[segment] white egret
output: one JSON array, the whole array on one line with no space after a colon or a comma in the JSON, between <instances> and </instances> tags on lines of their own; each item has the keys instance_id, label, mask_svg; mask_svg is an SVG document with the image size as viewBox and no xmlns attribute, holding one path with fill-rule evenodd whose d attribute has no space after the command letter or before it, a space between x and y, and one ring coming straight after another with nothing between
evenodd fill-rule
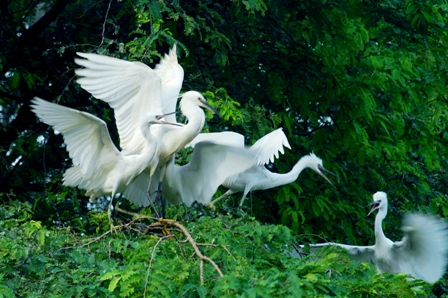
<instances>
[{"instance_id":1,"label":"white egret","mask_svg":"<svg viewBox=\"0 0 448 298\"><path fill-rule=\"evenodd\" d=\"M404 232L403 240L394 242L387 238L384 234L382 227L382 221L386 217L388 204L386 192L376 192L373 196L372 208L368 214L371 214L374 210L378 210L375 220L375 244L370 246L358 246L335 243L311 244L312 253L325 246L337 246L346 249L350 258L354 260L366 262L372 262L376 266L378 273L387 272L394 274L399 273L409 274L416 278L421 279L429 283L435 283L443 276L446 270L448 262L448 224L434 216L413 213L407 214L403 218L401 230Z\"/></svg>"},{"instance_id":2,"label":"white egret","mask_svg":"<svg viewBox=\"0 0 448 298\"><path fill-rule=\"evenodd\" d=\"M277 155L279 150L284 151L281 145L279 149L278 143L272 142L265 145L263 154L252 148L246 148L244 145L244 137L240 134L233 132L221 132L217 133L203 133L198 135L188 146L194 147L191 160L188 164L180 166L175 165L173 160L167 164L166 174L163 180L163 197L171 204L179 204L183 203L189 206L195 201L204 204L210 203L213 195L217 189L226 179L230 181L230 177L251 167L258 164L264 164ZM139 176L124 193L130 196L138 196L143 194L149 180Z\"/></svg>"},{"instance_id":3,"label":"white egret","mask_svg":"<svg viewBox=\"0 0 448 298\"><path fill-rule=\"evenodd\" d=\"M230 177L224 181L222 185L230 190L211 202L208 207L214 208L214 204L218 201L237 192L244 192L240 204L241 207L249 191L260 190L264 190L287 184L295 181L303 169L310 168L315 171L331 184L331 182L324 173L325 172L335 175L322 166L322 160L313 153L303 156L296 164L291 171L285 174L274 173L268 170L263 164L274 160L274 155L278 158L278 152L284 153L283 147L291 148L289 143L281 128L264 136L251 146L251 150L256 152L259 164L250 168L245 171Z\"/></svg>"},{"instance_id":4,"label":"white egret","mask_svg":"<svg viewBox=\"0 0 448 298\"><path fill-rule=\"evenodd\" d=\"M198 135L187 147L191 146L194 147L191 160L188 164L181 166L175 165L174 159L167 164L166 171L162 184L163 190L163 198L170 203L174 205L184 203L189 206L195 201L205 204L209 203L213 195L224 180L229 176L244 170L256 163L255 156L253 152L243 146L233 146L241 141L244 145L244 137L238 133L228 132L221 132L219 133L203 133ZM144 195L149 180L148 176L141 175L125 191L126 196L138 197ZM209 141L215 137L215 142Z\"/></svg>"},{"instance_id":5,"label":"white egret","mask_svg":"<svg viewBox=\"0 0 448 298\"><path fill-rule=\"evenodd\" d=\"M171 113L165 117L165 120L173 123L177 122L175 114L176 113L170 114L177 109L176 108L177 102L182 85L183 81L184 73L182 66L179 64L177 58L176 45L175 43L173 47L169 52L169 54L165 54L164 58L157 64L154 70L161 79L162 86L161 87L161 97L163 114Z\"/></svg>"},{"instance_id":6,"label":"white egret","mask_svg":"<svg viewBox=\"0 0 448 298\"><path fill-rule=\"evenodd\" d=\"M208 204L211 200L218 187L227 179L231 176L247 169L256 164L256 155L248 148L216 144L204 141L196 144L190 162L182 166L178 166L173 163L168 163L165 176L163 180L163 196L170 204L179 204L183 203L189 206L195 201L202 204Z\"/></svg>"},{"instance_id":7,"label":"white egret","mask_svg":"<svg viewBox=\"0 0 448 298\"><path fill-rule=\"evenodd\" d=\"M77 74L82 77L77 81L86 91L90 92L93 96L106 102L114 109L115 116L120 137L120 146L127 152L138 154L145 150L146 144L137 128L143 110L152 114L163 114L163 110L175 106L183 78L183 71L177 61L174 47L170 54L166 56L155 70L139 62L132 62L96 54L78 53L78 55L87 59L76 59L75 63L86 68L76 70ZM174 153L182 149L188 143L201 131L205 121L205 116L200 107L206 108L219 115L217 111L210 106L199 92L190 91L183 94L180 103L181 112L188 119L188 123L182 127L153 126L149 129L157 141L156 152L149 167L141 175L153 176L156 169L160 169L159 180L163 179L166 164L170 161ZM137 177L135 181L143 181L147 179ZM140 193L138 201L142 202L143 198ZM131 189L130 193L139 194Z\"/></svg>"},{"instance_id":8,"label":"white egret","mask_svg":"<svg viewBox=\"0 0 448 298\"><path fill-rule=\"evenodd\" d=\"M166 124L173 124L168 122L159 121L158 116L147 114L140 118L139 130L142 134L146 150L131 154L117 149L111 139L105 122L94 115L49 102L36 97L32 101L32 110L42 121L51 126L56 130L62 133L69 155L73 162L74 166L66 170L63 180L65 185L87 190L86 195L90 197L91 201L102 195L111 195L111 205L115 194L124 190L151 162L156 152L157 144L149 129L151 125ZM108 213L110 219L110 207Z\"/></svg>"}]
</instances>

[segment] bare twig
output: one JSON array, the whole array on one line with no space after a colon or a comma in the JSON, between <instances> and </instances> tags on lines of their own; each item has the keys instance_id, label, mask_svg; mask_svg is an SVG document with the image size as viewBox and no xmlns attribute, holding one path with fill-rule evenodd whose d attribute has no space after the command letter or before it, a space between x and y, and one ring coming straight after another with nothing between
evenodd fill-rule
<instances>
[{"instance_id":1,"label":"bare twig","mask_svg":"<svg viewBox=\"0 0 448 298\"><path fill-rule=\"evenodd\" d=\"M112 230L109 230L100 236L94 238L90 241L78 247L83 247L88 246L93 243L100 240L100 239L104 238L104 237L112 232Z\"/></svg>"},{"instance_id":2,"label":"bare twig","mask_svg":"<svg viewBox=\"0 0 448 298\"><path fill-rule=\"evenodd\" d=\"M76 74L71 77L66 85L63 89L61 94L57 97L57 103L59 103L60 99L61 99L65 92L68 88L68 87L75 78L76 76ZM63 76L64 76L66 72L62 75ZM71 69L70 70L71 72Z\"/></svg>"},{"instance_id":3,"label":"bare twig","mask_svg":"<svg viewBox=\"0 0 448 298\"><path fill-rule=\"evenodd\" d=\"M221 245L227 252L234 260L235 262L236 260L236 259L230 252L225 245Z\"/></svg>"},{"instance_id":4,"label":"bare twig","mask_svg":"<svg viewBox=\"0 0 448 298\"><path fill-rule=\"evenodd\" d=\"M170 237L171 236L164 236L160 238L155 245L151 254L151 258L150 258L148 266L147 273L146 277L144 290L143 297L146 297L147 286L148 284L150 272L151 267L155 256L155 252L157 247L161 242L163 240Z\"/></svg>"},{"instance_id":5,"label":"bare twig","mask_svg":"<svg viewBox=\"0 0 448 298\"><path fill-rule=\"evenodd\" d=\"M217 247L218 245L217 244L213 244L201 243L196 243L197 246L208 246Z\"/></svg>"},{"instance_id":6,"label":"bare twig","mask_svg":"<svg viewBox=\"0 0 448 298\"><path fill-rule=\"evenodd\" d=\"M201 258L200 263L200 284L202 285L204 284L203 271L203 261Z\"/></svg>"},{"instance_id":7,"label":"bare twig","mask_svg":"<svg viewBox=\"0 0 448 298\"><path fill-rule=\"evenodd\" d=\"M107 23L107 19L108 15L111 5L112 0L110 0L108 5L108 9L107 9L103 24L102 33L102 38L99 46L97 47L100 48L104 42L105 36L104 38L106 23Z\"/></svg>"},{"instance_id":8,"label":"bare twig","mask_svg":"<svg viewBox=\"0 0 448 298\"><path fill-rule=\"evenodd\" d=\"M188 241L194 250L193 256L196 255L200 261L199 267L200 275L200 282L202 286L204 283L204 261L206 261L212 265L220 277L223 277L223 273L214 261L210 258L206 256L199 250L199 246L209 246L216 247L220 245L214 244L196 243L186 228L181 224L175 220L163 219L162 218L157 221L147 226L145 231L141 234L146 234L153 229L165 229L169 234L160 237L154 247L149 261L146 278L144 296L146 298L146 292L149 280L150 271L155 257L155 253L156 249L164 239L170 239L177 240L177 243L186 242ZM120 212L131 215L135 218L130 222L117 227L121 229L131 229L135 230L132 226L136 222L143 219L155 219L154 217L132 213L122 209L117 206L116 204L115 209ZM77 247L82 247L87 246L95 242L100 240L112 232L112 230L109 230L101 235L92 239L89 241ZM175 235L171 233L172 229L182 233L186 238L185 240L181 240ZM221 245L234 260L236 260L224 245ZM172 228L170 230L166 230L167 226ZM60 249L64 249L73 248L73 246ZM110 253L110 241L109 244L109 255Z\"/></svg>"},{"instance_id":9,"label":"bare twig","mask_svg":"<svg viewBox=\"0 0 448 298\"><path fill-rule=\"evenodd\" d=\"M91 244L100 240L109 234L113 232L113 230L118 229L132 229L132 225L139 219L135 219L130 222L126 224L118 225L120 226L115 226L114 228L107 231L101 235L97 237L93 238L88 242L76 247L83 247L88 246ZM70 246L68 247L63 247L59 249L61 250L74 248L74 246Z\"/></svg>"},{"instance_id":10,"label":"bare twig","mask_svg":"<svg viewBox=\"0 0 448 298\"><path fill-rule=\"evenodd\" d=\"M160 219L159 221L148 226L147 230L151 228L152 227L165 226L169 226L171 225L177 227L185 236L187 240L193 248L195 252L195 253L199 258L202 264L204 260L205 261L209 262L215 269L218 273L220 277L224 277L222 272L214 261L208 257L203 255L199 249L197 244L194 240L191 235L183 225L177 222L172 220ZM203 284L203 276L201 276L201 284ZM201 266L204 266L200 264L200 270L202 275L202 271Z\"/></svg>"},{"instance_id":11,"label":"bare twig","mask_svg":"<svg viewBox=\"0 0 448 298\"><path fill-rule=\"evenodd\" d=\"M140 219L145 219L158 220L158 218L152 216L144 215L137 213L125 210L119 207L118 203L118 201L114 207L115 210L121 213L129 215L135 220Z\"/></svg>"}]
</instances>

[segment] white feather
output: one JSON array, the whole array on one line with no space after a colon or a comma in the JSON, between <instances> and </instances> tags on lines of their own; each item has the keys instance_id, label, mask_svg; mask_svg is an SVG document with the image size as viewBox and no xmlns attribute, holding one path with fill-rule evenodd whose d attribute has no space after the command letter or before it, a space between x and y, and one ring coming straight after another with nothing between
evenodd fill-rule
<instances>
[{"instance_id":1,"label":"white feather","mask_svg":"<svg viewBox=\"0 0 448 298\"><path fill-rule=\"evenodd\" d=\"M341 247L348 250L350 259L365 262L372 262L376 266L378 273L387 272L394 274L398 273L409 274L416 278L421 279L429 283L436 283L445 273L448 262L448 224L434 216L412 213L407 214L404 216L401 229L403 230L404 236L401 241L394 242L385 236L382 229L382 220L387 216L387 195L383 192L376 192L373 197L375 204L371 211L378 209L378 213L375 219L375 244L370 246L358 246L335 243L311 244L311 253L315 253L320 248L331 245Z\"/></svg>"}]
</instances>

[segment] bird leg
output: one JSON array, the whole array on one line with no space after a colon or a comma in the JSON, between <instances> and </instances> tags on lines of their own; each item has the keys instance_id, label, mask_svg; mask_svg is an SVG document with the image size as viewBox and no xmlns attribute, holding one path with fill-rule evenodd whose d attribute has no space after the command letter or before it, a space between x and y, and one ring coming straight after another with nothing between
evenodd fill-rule
<instances>
[{"instance_id":1,"label":"bird leg","mask_svg":"<svg viewBox=\"0 0 448 298\"><path fill-rule=\"evenodd\" d=\"M157 201L159 206L161 206L161 217L164 218L165 218L166 212L166 201L163 199L162 194L162 181L159 181L158 186L156 200Z\"/></svg>"},{"instance_id":2,"label":"bird leg","mask_svg":"<svg viewBox=\"0 0 448 298\"><path fill-rule=\"evenodd\" d=\"M184 208L186 221L189 222L187 221L191 221L189 209L188 211L186 204L182 202L182 204Z\"/></svg>"},{"instance_id":3,"label":"bird leg","mask_svg":"<svg viewBox=\"0 0 448 298\"><path fill-rule=\"evenodd\" d=\"M110 202L109 204L107 213L109 221L110 227L110 229L111 233L118 229L119 229L120 226L115 226L113 223L112 213L114 193L113 195L112 193Z\"/></svg>"},{"instance_id":4,"label":"bird leg","mask_svg":"<svg viewBox=\"0 0 448 298\"><path fill-rule=\"evenodd\" d=\"M111 229L111 231L113 230L113 226L112 211L113 198L112 196L109 204L107 213Z\"/></svg>"},{"instance_id":5,"label":"bird leg","mask_svg":"<svg viewBox=\"0 0 448 298\"><path fill-rule=\"evenodd\" d=\"M214 205L214 204L222 199L227 197L234 193L235 192L233 192L229 189L228 191L219 197L208 204L207 207L213 210L217 209L216 208Z\"/></svg>"},{"instance_id":6,"label":"bird leg","mask_svg":"<svg viewBox=\"0 0 448 298\"><path fill-rule=\"evenodd\" d=\"M151 176L149 180L149 182L146 195L154 212L156 217L158 218L162 218L159 213L157 209L154 204L154 202L151 198L150 189L151 188L152 176Z\"/></svg>"},{"instance_id":7,"label":"bird leg","mask_svg":"<svg viewBox=\"0 0 448 298\"><path fill-rule=\"evenodd\" d=\"M242 207L244 202L247 195L247 192L244 193L239 206Z\"/></svg>"}]
</instances>

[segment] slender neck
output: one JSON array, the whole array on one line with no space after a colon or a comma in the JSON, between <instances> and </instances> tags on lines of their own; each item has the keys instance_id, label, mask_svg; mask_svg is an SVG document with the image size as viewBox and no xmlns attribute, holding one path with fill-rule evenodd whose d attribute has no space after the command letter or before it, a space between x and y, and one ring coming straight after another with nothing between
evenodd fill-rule
<instances>
[{"instance_id":1,"label":"slender neck","mask_svg":"<svg viewBox=\"0 0 448 298\"><path fill-rule=\"evenodd\" d=\"M149 148L149 150L145 151L143 158L142 156L143 162L145 164L149 164L154 157L157 147L157 145L156 147L157 142L156 138L151 134L149 127L145 130L145 137L147 144L147 148ZM162 125L160 124L154 124L157 125Z\"/></svg>"},{"instance_id":2,"label":"slender neck","mask_svg":"<svg viewBox=\"0 0 448 298\"><path fill-rule=\"evenodd\" d=\"M307 167L307 162L308 156L305 156L300 159L288 173L282 174L272 173L273 180L272 178L270 183L269 188L275 187L291 183L295 181L303 170Z\"/></svg>"},{"instance_id":3,"label":"slender neck","mask_svg":"<svg viewBox=\"0 0 448 298\"><path fill-rule=\"evenodd\" d=\"M170 148L172 152L166 152L170 155L173 154L183 148L195 138L196 136L202 129L204 125L205 121L205 117L204 113L201 108L194 104L187 103L182 103L181 108L182 114L186 116L188 120L188 123L180 129L176 129L169 131L165 134L168 136L164 139L169 140L170 144L165 147Z\"/></svg>"},{"instance_id":4,"label":"slender neck","mask_svg":"<svg viewBox=\"0 0 448 298\"><path fill-rule=\"evenodd\" d=\"M180 108L183 115L188 119L188 123L187 124L184 128L188 128L187 127L198 134L202 129L204 125L205 121L205 117L204 113L201 108L197 105L189 102L181 102L181 104Z\"/></svg>"},{"instance_id":5,"label":"slender neck","mask_svg":"<svg viewBox=\"0 0 448 298\"><path fill-rule=\"evenodd\" d=\"M386 208L382 207L384 208L380 208L375 218L375 224L374 228L375 234L375 243L378 244L384 242L385 239L387 239L383 231L382 226L382 222L385 217L386 217L387 213L387 206Z\"/></svg>"}]
</instances>

